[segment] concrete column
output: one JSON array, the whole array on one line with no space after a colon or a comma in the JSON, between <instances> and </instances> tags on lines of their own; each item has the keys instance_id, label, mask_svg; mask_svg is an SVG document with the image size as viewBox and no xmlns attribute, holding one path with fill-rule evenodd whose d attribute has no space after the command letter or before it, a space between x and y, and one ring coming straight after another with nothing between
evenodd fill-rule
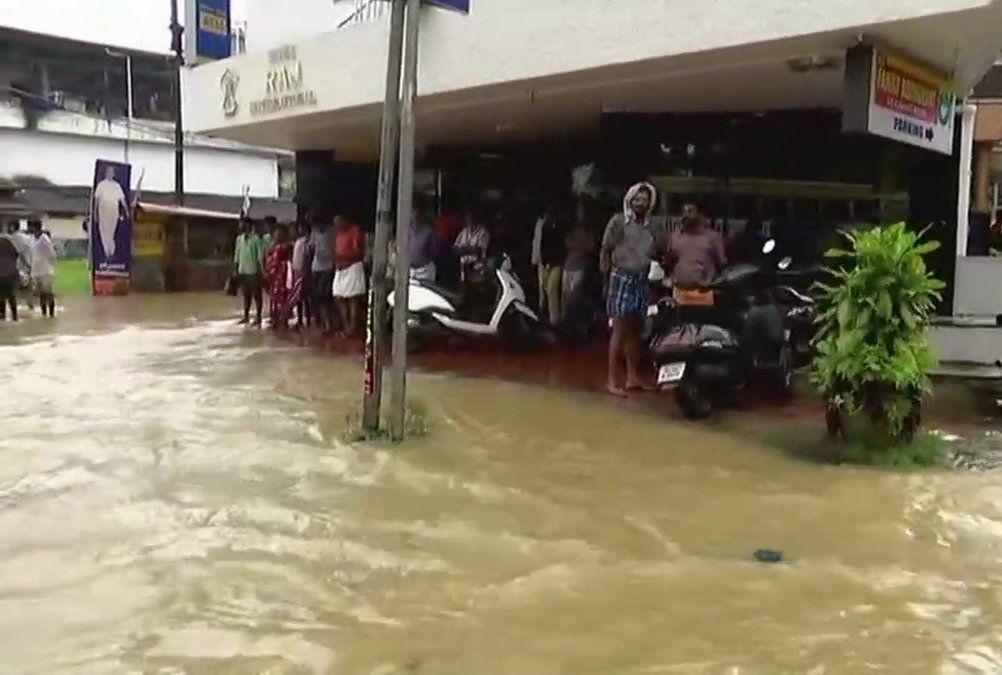
<instances>
[{"instance_id":1,"label":"concrete column","mask_svg":"<svg viewBox=\"0 0 1002 675\"><path fill-rule=\"evenodd\" d=\"M961 126L959 156L959 174L956 243L956 257L966 257L969 232L969 220L971 201L973 140L977 106L970 104L961 106Z\"/></svg>"},{"instance_id":2,"label":"concrete column","mask_svg":"<svg viewBox=\"0 0 1002 675\"><path fill-rule=\"evenodd\" d=\"M977 141L974 146L973 159L973 180L974 188L973 193L972 210L983 213L991 213L991 187L995 181L994 171L992 159L994 146L994 142Z\"/></svg>"}]
</instances>

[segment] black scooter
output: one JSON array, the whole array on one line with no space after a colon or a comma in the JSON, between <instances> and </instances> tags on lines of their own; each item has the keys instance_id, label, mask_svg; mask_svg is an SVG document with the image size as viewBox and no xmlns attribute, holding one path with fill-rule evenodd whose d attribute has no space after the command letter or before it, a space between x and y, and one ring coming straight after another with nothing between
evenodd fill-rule
<instances>
[{"instance_id":1,"label":"black scooter","mask_svg":"<svg viewBox=\"0 0 1002 675\"><path fill-rule=\"evenodd\" d=\"M776 264L770 262L769 255L776 247L771 239L763 248L764 258L760 264L740 264L728 268L712 283L695 293L676 290L672 297L664 300L651 312L654 316L649 348L656 367L658 388L662 390L676 389L678 402L685 417L693 419L708 417L753 379L765 380L782 396L792 395L795 359L791 311L809 303L809 298L797 300L796 295L785 294L792 306L788 307L777 302L777 272L788 269L792 261L787 258ZM812 316L812 310L802 310L805 316Z\"/></svg>"}]
</instances>

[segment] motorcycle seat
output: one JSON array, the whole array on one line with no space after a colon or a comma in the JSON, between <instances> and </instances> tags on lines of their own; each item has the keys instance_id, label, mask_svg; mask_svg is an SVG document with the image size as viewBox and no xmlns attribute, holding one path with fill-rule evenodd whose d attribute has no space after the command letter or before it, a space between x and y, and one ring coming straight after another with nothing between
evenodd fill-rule
<instances>
[{"instance_id":1,"label":"motorcycle seat","mask_svg":"<svg viewBox=\"0 0 1002 675\"><path fill-rule=\"evenodd\" d=\"M437 284L424 281L422 281L418 284L443 297L455 306L459 306L462 302L464 298L464 294L459 291L446 288Z\"/></svg>"}]
</instances>

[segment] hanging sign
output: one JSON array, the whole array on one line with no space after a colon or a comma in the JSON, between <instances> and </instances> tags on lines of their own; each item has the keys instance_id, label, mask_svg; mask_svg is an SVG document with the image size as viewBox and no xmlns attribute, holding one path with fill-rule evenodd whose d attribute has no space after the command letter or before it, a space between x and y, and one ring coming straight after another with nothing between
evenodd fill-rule
<instances>
[{"instance_id":1,"label":"hanging sign","mask_svg":"<svg viewBox=\"0 0 1002 675\"><path fill-rule=\"evenodd\" d=\"M944 154L952 154L956 111L956 97L954 84L951 78L906 58L868 45L860 45L848 50L846 64L843 109L843 131L863 132L920 147Z\"/></svg>"},{"instance_id":2,"label":"hanging sign","mask_svg":"<svg viewBox=\"0 0 1002 675\"><path fill-rule=\"evenodd\" d=\"M193 65L230 57L232 53L231 32L231 15L230 0L186 0L185 29L185 55L186 63Z\"/></svg>"}]
</instances>

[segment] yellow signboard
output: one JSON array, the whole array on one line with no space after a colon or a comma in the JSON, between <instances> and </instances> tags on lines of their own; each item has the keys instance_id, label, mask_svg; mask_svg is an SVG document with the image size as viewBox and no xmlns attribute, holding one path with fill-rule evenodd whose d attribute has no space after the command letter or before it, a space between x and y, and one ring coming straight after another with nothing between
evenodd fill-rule
<instances>
[{"instance_id":1,"label":"yellow signboard","mask_svg":"<svg viewBox=\"0 0 1002 675\"><path fill-rule=\"evenodd\" d=\"M139 216L134 224L133 239L133 257L153 258L162 257L165 251L165 235L163 223L157 219Z\"/></svg>"}]
</instances>

